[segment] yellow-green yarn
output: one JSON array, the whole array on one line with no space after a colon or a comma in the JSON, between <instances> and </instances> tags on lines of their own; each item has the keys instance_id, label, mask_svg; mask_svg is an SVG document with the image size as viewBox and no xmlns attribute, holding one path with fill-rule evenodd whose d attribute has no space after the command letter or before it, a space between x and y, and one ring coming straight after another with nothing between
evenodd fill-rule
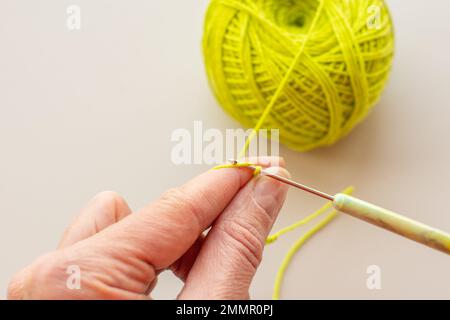
<instances>
[{"instance_id":1,"label":"yellow-green yarn","mask_svg":"<svg viewBox=\"0 0 450 320\"><path fill-rule=\"evenodd\" d=\"M319 216L323 214L328 210L330 209L331 203L327 203L327 204L312 214L311 214L305 218L293 224L288 226L269 236L266 240L266 244L270 244L276 241L282 235L289 232L293 231L301 226L302 226L308 223Z\"/></svg>"},{"instance_id":2,"label":"yellow-green yarn","mask_svg":"<svg viewBox=\"0 0 450 320\"><path fill-rule=\"evenodd\" d=\"M240 163L235 163L219 165L213 168L213 170L228 168L232 168L249 167L253 167L254 169L253 176L256 176L260 174L262 169L262 167L256 164L255 164L248 162L238 162Z\"/></svg>"},{"instance_id":3,"label":"yellow-green yarn","mask_svg":"<svg viewBox=\"0 0 450 320\"><path fill-rule=\"evenodd\" d=\"M279 300L281 288L285 273L293 257L297 252L309 239L323 228L337 216L338 212L333 209L330 214L314 226L295 242L284 258L276 275L272 297L275 300ZM273 243L283 234L290 232L322 215L332 208L332 202L330 201L319 209L305 218L289 226L284 228L268 237L266 240L266 245ZM261 173L262 167L258 165L248 162L240 162L236 163L226 164L215 166L213 170L228 168L238 168L251 167L255 168L253 176L257 176ZM355 187L349 186L341 192L345 194L352 194Z\"/></svg>"},{"instance_id":4,"label":"yellow-green yarn","mask_svg":"<svg viewBox=\"0 0 450 320\"><path fill-rule=\"evenodd\" d=\"M277 301L280 297L281 286L284 278L285 273L293 257L308 240L333 220L337 216L338 212L333 209L329 215L328 215L321 221L314 226L295 242L284 258L278 270L275 281L272 298ZM325 205L314 213L308 216L304 219L294 224L283 229L266 239L266 244L276 241L279 236L285 233L293 230L306 223L323 214L332 207L332 202L327 202ZM354 191L354 188L350 186L341 193L350 194Z\"/></svg>"},{"instance_id":5,"label":"yellow-green yarn","mask_svg":"<svg viewBox=\"0 0 450 320\"><path fill-rule=\"evenodd\" d=\"M245 126L256 128L280 128L280 140L293 149L304 151L333 143L345 135L366 116L381 95L390 71L394 48L393 28L387 6L382 0L212 0L206 18L203 45L205 63L211 86L218 100L226 111ZM371 14L369 10L373 5L380 8L380 24L370 28L368 22Z\"/></svg>"}]
</instances>

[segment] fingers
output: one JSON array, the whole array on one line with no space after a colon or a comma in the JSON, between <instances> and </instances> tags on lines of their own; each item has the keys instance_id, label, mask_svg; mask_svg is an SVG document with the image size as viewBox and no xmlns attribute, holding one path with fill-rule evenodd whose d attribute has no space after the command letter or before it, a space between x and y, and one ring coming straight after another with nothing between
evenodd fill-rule
<instances>
[{"instance_id":1,"label":"fingers","mask_svg":"<svg viewBox=\"0 0 450 320\"><path fill-rule=\"evenodd\" d=\"M142 293L146 288L144 284L136 284L140 280L135 279L136 267L132 265L128 265L118 259L112 259L103 256L101 252L87 246L79 253L75 252L75 247L84 242L84 240L66 249L57 250L40 257L30 265L14 275L8 287L7 299L22 300L32 300L37 299L41 300L92 299L147 299ZM139 292L131 290L139 285Z\"/></svg>"},{"instance_id":2,"label":"fingers","mask_svg":"<svg viewBox=\"0 0 450 320\"><path fill-rule=\"evenodd\" d=\"M110 242L126 248L132 248L134 254L151 265L157 270L165 269L179 259L194 243L203 231L209 227L243 186L251 179L253 171L247 168L237 169L231 169L211 170L193 179L181 187L172 189L167 192L158 200L106 230L97 236L107 238L106 242Z\"/></svg>"},{"instance_id":3,"label":"fingers","mask_svg":"<svg viewBox=\"0 0 450 320\"><path fill-rule=\"evenodd\" d=\"M65 232L59 245L59 249L69 249L55 251L41 257L32 264L16 274L10 283L8 290L8 299L57 299L89 297L94 298L114 298L126 296L136 299L140 295L125 294L117 289L111 290L100 289L91 284L90 290L69 290L66 286L66 282L69 277L67 271L70 266L76 266L81 268L83 274L86 269L94 269L82 261L87 257L90 264L97 266L103 265L103 269L114 270L117 266L117 261L101 258L101 252L96 252L95 248L83 245L83 254L74 253L74 251L80 252L82 250L72 250L71 246L96 234L122 219L132 212L122 197L113 191L104 191L95 196L79 214ZM98 294L99 290L103 294Z\"/></svg>"},{"instance_id":4,"label":"fingers","mask_svg":"<svg viewBox=\"0 0 450 320\"><path fill-rule=\"evenodd\" d=\"M260 176L246 185L238 194L213 225L190 271L180 298L191 299L243 299L248 298L248 292L251 281L261 260L265 241L285 199L288 186L268 177ZM288 172L282 168L273 167L268 169L274 171L283 176L289 177Z\"/></svg>"},{"instance_id":5,"label":"fingers","mask_svg":"<svg viewBox=\"0 0 450 320\"><path fill-rule=\"evenodd\" d=\"M78 215L70 226L66 230L58 247L59 248L65 248L79 241L86 239L113 224L119 221L131 213L131 211L127 203L121 196L114 192L110 191L104 191L95 196L88 204Z\"/></svg>"},{"instance_id":6,"label":"fingers","mask_svg":"<svg viewBox=\"0 0 450 320\"><path fill-rule=\"evenodd\" d=\"M185 281L189 273L191 268L193 265L198 254L199 253L204 242L205 236L201 235L183 256L170 266L170 269L180 280Z\"/></svg>"},{"instance_id":7,"label":"fingers","mask_svg":"<svg viewBox=\"0 0 450 320\"><path fill-rule=\"evenodd\" d=\"M225 222L237 218L249 223L248 230L252 230L253 222L244 220L245 215L249 214L264 225L263 229L270 228L273 218L268 219L269 215L275 215L278 205L271 207L274 202L262 195L268 193L255 187L265 178L260 177L245 186L252 178L253 170L247 168L231 169L211 170L195 178L183 186L171 190L158 200L134 214L129 215L130 210L124 201L116 197L107 201L99 199L95 200L90 204L66 233L61 243L61 249L41 259L21 273L13 280L10 291L12 297L41 297L46 287L50 297L103 298L137 297L144 296L153 284L159 271L167 268L178 261L180 269L176 270L182 278L204 265L208 268L203 257L202 264L192 263L197 252L203 253L206 242L211 242L206 253L211 256L214 252L214 242L221 239L220 233L232 235L218 244L224 247L219 249L234 254L233 260L245 265L245 261L252 261L253 270L247 266L241 271L249 282L256 264L238 242L245 245L257 243L251 241L245 243L250 234L242 231L245 237L233 243L233 231L237 228L231 222L229 227ZM69 290L66 286L67 268L74 265L81 269L81 290ZM209 228L216 219L213 231L217 236L211 237L202 245L194 244L205 229ZM249 289L246 283L238 289L239 294L243 294L245 288ZM223 283L211 277L214 286L218 287ZM95 211L104 213L95 216L95 220L89 219ZM280 197L285 197L277 194L276 202L281 203ZM192 253L185 256L186 260L180 258L188 251ZM235 204L231 210L228 205L231 201ZM218 218L222 211L227 218ZM225 256L216 255L221 262ZM249 250L257 254L258 250ZM120 223L113 223L121 218ZM251 196L250 200L244 198Z\"/></svg>"},{"instance_id":8,"label":"fingers","mask_svg":"<svg viewBox=\"0 0 450 320\"><path fill-rule=\"evenodd\" d=\"M191 268L194 263L197 256L200 251L206 237L202 234L187 252L173 264L170 267L171 271L179 278L183 281L185 281L189 273ZM246 162L254 163L264 167L272 166L276 165L280 165L284 166L285 162L283 158L273 157L255 157L253 158L245 159Z\"/></svg>"}]
</instances>

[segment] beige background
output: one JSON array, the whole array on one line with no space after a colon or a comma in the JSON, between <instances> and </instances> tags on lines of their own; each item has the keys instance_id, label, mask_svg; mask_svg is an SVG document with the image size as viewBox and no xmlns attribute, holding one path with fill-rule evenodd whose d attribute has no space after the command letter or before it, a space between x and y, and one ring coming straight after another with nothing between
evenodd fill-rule
<instances>
[{"instance_id":1,"label":"beige background","mask_svg":"<svg viewBox=\"0 0 450 320\"><path fill-rule=\"evenodd\" d=\"M80 207L100 190L111 189L123 194L134 209L141 207L169 187L180 184L209 167L205 166L174 166L170 161L170 133L177 128L192 129L194 120L203 120L206 128L239 128L218 106L208 87L203 67L200 46L203 18L208 1L102 0L44 1L0 0L0 297L4 297L8 280L14 272L40 255L54 248L63 230ZM395 64L389 85L381 101L368 120L343 141L333 147L303 154L281 149L294 178L329 192L337 192L350 183L357 186L357 196L450 231L450 48L448 40L450 33L450 4L447 0L419 1L390 0L390 5L396 26L397 40ZM296 256L283 286L282 298L450 298L449 257L346 216L341 216ZM303 229L285 237L265 251L264 260L251 289L253 298L270 298L274 277L280 261L294 240L302 234ZM292 189L276 226L277 229L299 219L320 206L323 201ZM158 298L173 298L181 285L170 273L164 273L154 296ZM70 33L66 27L66 6L77 3L82 8L82 30ZM382 290L372 292L366 288L366 268L374 263L382 270Z\"/></svg>"}]
</instances>

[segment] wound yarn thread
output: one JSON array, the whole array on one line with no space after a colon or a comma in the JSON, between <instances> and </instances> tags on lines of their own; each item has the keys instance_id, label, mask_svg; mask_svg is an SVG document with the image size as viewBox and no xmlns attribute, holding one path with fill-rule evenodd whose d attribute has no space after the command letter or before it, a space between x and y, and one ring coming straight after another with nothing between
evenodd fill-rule
<instances>
[{"instance_id":1,"label":"wound yarn thread","mask_svg":"<svg viewBox=\"0 0 450 320\"><path fill-rule=\"evenodd\" d=\"M379 98L385 86L391 68L394 50L394 36L392 23L388 9L383 0L212 0L206 18L203 46L206 69L211 86L219 102L227 112L244 125L253 128L253 132L247 139L239 157L244 156L250 142L261 128L280 128L280 140L292 149L305 151L332 144L350 132L358 123L362 121ZM327 225L338 215L334 208L324 219L315 225L295 242L283 260L276 276L272 299L279 299L282 281L287 268L296 252L315 234ZM331 209L333 205L329 202L316 212L268 237L265 244L274 243L280 236L309 222ZM254 175L261 173L261 167L249 163L218 165L216 169L251 166L256 167ZM368 13L371 8L379 11L374 18L379 20L369 26ZM342 193L353 193L353 187L348 187Z\"/></svg>"},{"instance_id":2,"label":"wound yarn thread","mask_svg":"<svg viewBox=\"0 0 450 320\"><path fill-rule=\"evenodd\" d=\"M371 108L379 98L387 80L391 67L394 49L394 32L389 12L384 0L212 0L206 16L203 42L204 60L210 84L220 104L234 118L247 127L253 127L256 131L263 127L280 129L280 140L292 149L304 151L332 144L347 134L366 117Z\"/></svg>"}]
</instances>

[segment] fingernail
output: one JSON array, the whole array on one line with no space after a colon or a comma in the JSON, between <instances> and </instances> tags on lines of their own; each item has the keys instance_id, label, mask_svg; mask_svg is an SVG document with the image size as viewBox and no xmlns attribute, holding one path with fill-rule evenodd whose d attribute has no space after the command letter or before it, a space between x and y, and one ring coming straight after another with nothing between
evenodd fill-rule
<instances>
[{"instance_id":1,"label":"fingernail","mask_svg":"<svg viewBox=\"0 0 450 320\"><path fill-rule=\"evenodd\" d=\"M270 213L274 213L280 207L280 203L283 201L286 194L287 189L287 185L283 183L269 177L265 176L259 176L254 191L254 196L255 200L266 212ZM290 177L289 172L283 168L279 167L271 167L265 170L275 174L288 178Z\"/></svg>"},{"instance_id":2,"label":"fingernail","mask_svg":"<svg viewBox=\"0 0 450 320\"><path fill-rule=\"evenodd\" d=\"M264 156L262 157L258 157L257 159L257 163L264 167L267 167L271 165L271 161L274 159L272 157Z\"/></svg>"},{"instance_id":3,"label":"fingernail","mask_svg":"<svg viewBox=\"0 0 450 320\"><path fill-rule=\"evenodd\" d=\"M246 159L242 159L238 161L257 163L255 164L257 164L263 167L284 167L285 165L285 161L283 157L269 156L261 156L257 157L251 157Z\"/></svg>"}]
</instances>

